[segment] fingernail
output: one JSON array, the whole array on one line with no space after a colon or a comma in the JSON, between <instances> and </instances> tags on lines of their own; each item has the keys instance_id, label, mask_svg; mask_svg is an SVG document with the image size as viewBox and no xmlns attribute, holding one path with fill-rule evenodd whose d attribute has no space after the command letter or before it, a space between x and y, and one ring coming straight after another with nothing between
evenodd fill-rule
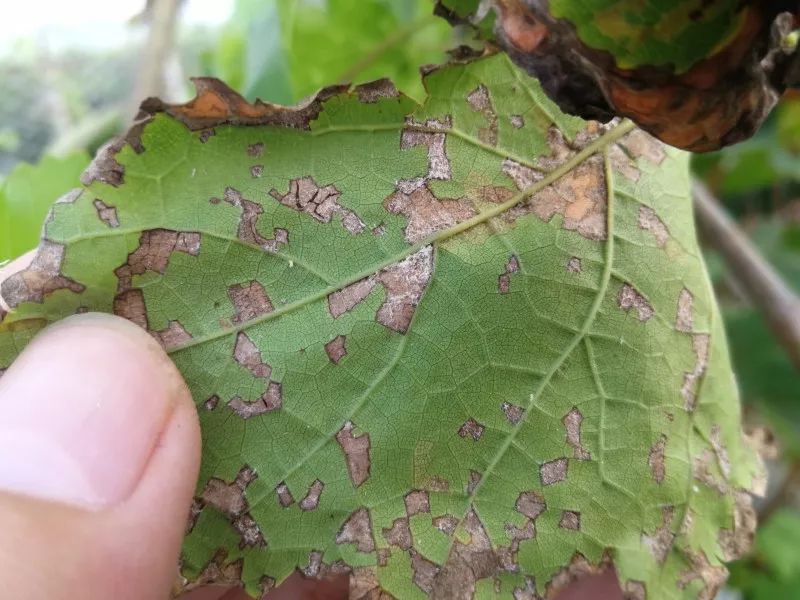
<instances>
[{"instance_id":1,"label":"fingernail","mask_svg":"<svg viewBox=\"0 0 800 600\"><path fill-rule=\"evenodd\" d=\"M180 374L155 340L135 325L111 315L89 314L69 318L48 328L34 339L0 379L0 490L93 509L100 509L119 504L131 495L142 475L177 401L188 392Z\"/></svg>"}]
</instances>

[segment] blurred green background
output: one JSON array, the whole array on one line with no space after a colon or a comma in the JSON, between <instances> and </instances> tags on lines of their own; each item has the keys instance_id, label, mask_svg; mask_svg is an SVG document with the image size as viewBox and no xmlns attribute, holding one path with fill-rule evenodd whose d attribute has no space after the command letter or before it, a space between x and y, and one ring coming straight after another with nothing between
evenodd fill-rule
<instances>
[{"instance_id":1,"label":"blurred green background","mask_svg":"<svg viewBox=\"0 0 800 600\"><path fill-rule=\"evenodd\" d=\"M192 97L189 75L216 75L247 97L287 104L296 102L326 84L391 77L406 94L418 99L424 96L417 67L447 60L446 50L471 41L468 32L455 30L432 14L431 0L121 0L111 3L95 0L74 0L63 10L52 0L29 0L11 26L0 24L0 221L0 265L36 246L41 223L51 202L78 184L79 175L97 148L134 116L137 101L151 94L179 102ZM728 600L800 598L800 376L753 306L724 259L709 248L706 255L723 311L749 425L767 424L775 434L781 452L770 464L769 495L757 504L762 522L752 556L733 565L731 581L719 596ZM720 152L694 157L694 172L720 198L753 243L796 292L800 293L800 93L789 93L754 139Z\"/></svg>"}]
</instances>

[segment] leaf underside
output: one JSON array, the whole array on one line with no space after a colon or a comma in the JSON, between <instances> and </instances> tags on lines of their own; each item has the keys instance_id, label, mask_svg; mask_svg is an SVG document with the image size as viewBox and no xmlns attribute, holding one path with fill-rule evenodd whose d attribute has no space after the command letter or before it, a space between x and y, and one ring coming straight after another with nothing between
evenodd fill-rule
<instances>
[{"instance_id":1,"label":"leaf underside","mask_svg":"<svg viewBox=\"0 0 800 600\"><path fill-rule=\"evenodd\" d=\"M0 367L7 367L39 328L66 315L85 310L115 312L145 327L167 348L192 389L204 434L203 464L182 558L184 588L208 581L242 583L257 597L298 569L310 576L349 570L352 598L532 598L550 596L577 574L614 566L630 598L710 598L727 574L722 563L746 548L753 524L747 493L759 468L742 440L738 401L722 328L692 226L687 157L624 123L602 126L563 115L533 81L500 55L434 70L424 78L429 97L421 106L397 94L388 82L329 91L299 110L247 105L212 81L187 107L155 106L134 137L103 152L86 175L87 186L54 205L34 265L3 283L3 297L11 308L0 325Z\"/></svg>"}]
</instances>

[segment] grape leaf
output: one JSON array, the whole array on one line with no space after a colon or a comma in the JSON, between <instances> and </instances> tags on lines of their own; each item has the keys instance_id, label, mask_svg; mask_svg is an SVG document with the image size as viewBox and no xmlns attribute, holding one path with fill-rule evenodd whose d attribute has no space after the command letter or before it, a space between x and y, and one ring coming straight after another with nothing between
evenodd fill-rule
<instances>
[{"instance_id":1,"label":"grape leaf","mask_svg":"<svg viewBox=\"0 0 800 600\"><path fill-rule=\"evenodd\" d=\"M300 108L248 103L216 80L198 80L198 98L181 107L148 100L133 131L104 149L84 176L85 187L54 206L32 267L4 282L1 293L10 310L0 324L0 366L6 366L43 324L84 309L115 312L145 327L163 344L185 376L198 406L205 439L201 475L183 552L181 588L213 581L243 583L252 594L262 594L297 569L309 576L350 571L352 598L548 598L579 574L614 567L631 598L711 598L727 574L723 564L748 546L755 522L746 490L758 485L759 463L741 435L739 405L721 322L696 242L691 213L687 154L665 147L626 122L604 126L562 114L541 89L503 54L428 71L422 106L399 94L389 82L328 88Z\"/></svg>"},{"instance_id":2,"label":"grape leaf","mask_svg":"<svg viewBox=\"0 0 800 600\"><path fill-rule=\"evenodd\" d=\"M758 129L786 87L800 85L800 61L794 29L800 21L797 0L723 0L711 3L701 0L652 0L645 5L637 0L488 0L437 0L437 12L455 24L472 23L482 36L496 43L530 74L538 76L546 90L564 111L587 118L607 120L616 115L633 119L637 124L668 144L698 152L710 151L748 138ZM496 25L489 31L492 13L497 12Z\"/></svg>"}]
</instances>

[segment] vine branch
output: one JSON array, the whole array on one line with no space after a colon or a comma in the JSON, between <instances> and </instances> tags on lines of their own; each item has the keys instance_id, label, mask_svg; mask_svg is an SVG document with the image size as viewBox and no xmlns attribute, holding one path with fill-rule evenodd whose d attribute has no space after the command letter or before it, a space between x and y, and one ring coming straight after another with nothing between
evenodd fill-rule
<instances>
[{"instance_id":1,"label":"vine branch","mask_svg":"<svg viewBox=\"0 0 800 600\"><path fill-rule=\"evenodd\" d=\"M720 253L730 268L734 279L740 284L748 299L763 315L774 335L787 353L796 368L800 371L800 298L758 251L704 183L695 180L693 184L694 207L698 225L708 243Z\"/></svg>"}]
</instances>

